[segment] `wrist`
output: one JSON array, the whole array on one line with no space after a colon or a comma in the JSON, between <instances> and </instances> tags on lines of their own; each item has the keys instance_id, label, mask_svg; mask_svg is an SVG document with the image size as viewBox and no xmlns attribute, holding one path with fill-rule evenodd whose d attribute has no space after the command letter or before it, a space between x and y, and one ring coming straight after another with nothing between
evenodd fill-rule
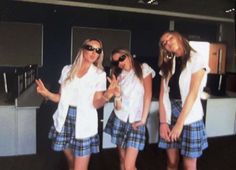
<instances>
[{"instance_id":1,"label":"wrist","mask_svg":"<svg viewBox=\"0 0 236 170\"><path fill-rule=\"evenodd\" d=\"M167 125L169 123L162 121L160 121L160 125Z\"/></svg>"},{"instance_id":2,"label":"wrist","mask_svg":"<svg viewBox=\"0 0 236 170\"><path fill-rule=\"evenodd\" d=\"M118 100L120 101L121 100L121 96L115 96L116 97L113 99Z\"/></svg>"},{"instance_id":3,"label":"wrist","mask_svg":"<svg viewBox=\"0 0 236 170\"><path fill-rule=\"evenodd\" d=\"M45 101L50 100L50 94L49 91L47 95L45 95L45 100L47 100Z\"/></svg>"},{"instance_id":4,"label":"wrist","mask_svg":"<svg viewBox=\"0 0 236 170\"><path fill-rule=\"evenodd\" d=\"M107 102L109 102L110 98L108 92L105 92L103 95L103 99Z\"/></svg>"}]
</instances>

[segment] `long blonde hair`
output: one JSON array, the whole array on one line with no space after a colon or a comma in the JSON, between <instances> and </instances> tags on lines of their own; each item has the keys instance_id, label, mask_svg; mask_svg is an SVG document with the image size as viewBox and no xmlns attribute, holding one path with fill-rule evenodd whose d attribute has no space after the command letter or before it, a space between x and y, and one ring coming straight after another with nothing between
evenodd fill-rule
<instances>
[{"instance_id":1,"label":"long blonde hair","mask_svg":"<svg viewBox=\"0 0 236 170\"><path fill-rule=\"evenodd\" d=\"M81 68L83 60L83 49L84 51L83 47L88 44L86 43L93 41L97 41L100 45L100 49L101 47L102 51L98 58L93 64L98 67L98 68L103 70L103 68L102 64L104 56L103 47L102 41L98 39L86 39L83 43L81 47L79 49L75 59L71 67L70 71L69 71L66 80L65 78L65 82L70 81L75 77L77 73Z\"/></svg>"}]
</instances>

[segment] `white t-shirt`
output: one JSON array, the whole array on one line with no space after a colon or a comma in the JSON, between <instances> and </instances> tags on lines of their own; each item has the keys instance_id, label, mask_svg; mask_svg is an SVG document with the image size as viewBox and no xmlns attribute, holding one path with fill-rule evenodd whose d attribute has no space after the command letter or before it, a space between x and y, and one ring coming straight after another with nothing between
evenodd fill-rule
<instances>
[{"instance_id":1,"label":"white t-shirt","mask_svg":"<svg viewBox=\"0 0 236 170\"><path fill-rule=\"evenodd\" d=\"M186 66L182 71L179 78L180 96L181 94L182 105L185 101L190 89L191 78L192 74L193 74L202 69L206 69L206 72L204 76L200 85L197 97L190 112L189 113L184 123L186 125L197 121L202 119L204 113L203 110L200 97L204 87L205 87L207 79L207 74L209 71L209 67L207 62L202 57L199 53L191 51L190 55L191 57ZM163 102L166 114L167 122L170 123L171 119L171 106L170 102L169 93L168 81L164 81L164 89ZM161 70L160 73L162 75ZM172 63L175 64L175 62Z\"/></svg>"},{"instance_id":2,"label":"white t-shirt","mask_svg":"<svg viewBox=\"0 0 236 170\"><path fill-rule=\"evenodd\" d=\"M144 89L143 85L136 75L135 74L134 70L133 69L128 72L124 70L122 72L119 76L118 79L120 82L121 90L122 104L122 108L119 110L114 110L117 117L121 120L125 122L129 119L130 123L141 120L142 117L144 97ZM142 65L143 78L147 77L151 73L153 78L155 76L155 72L148 64L144 63Z\"/></svg>"},{"instance_id":3,"label":"white t-shirt","mask_svg":"<svg viewBox=\"0 0 236 170\"><path fill-rule=\"evenodd\" d=\"M67 77L68 73L71 69L71 65L68 65L63 68L59 82L61 85L61 97L56 111L53 116L54 124L57 131L59 132L61 131L66 119L68 109L70 105L77 107L75 134L76 139L82 139L93 136L97 133L98 121L96 108L93 105L93 99L95 92L100 91L106 91L106 76L105 72L93 65L91 65L87 72L84 76L80 78L76 77L71 81L64 83L64 81Z\"/></svg>"}]
</instances>

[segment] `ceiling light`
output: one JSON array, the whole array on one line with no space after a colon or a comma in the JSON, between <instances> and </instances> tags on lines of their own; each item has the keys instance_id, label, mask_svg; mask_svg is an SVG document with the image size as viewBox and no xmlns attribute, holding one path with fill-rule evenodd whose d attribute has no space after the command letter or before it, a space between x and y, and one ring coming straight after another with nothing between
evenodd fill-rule
<instances>
[{"instance_id":1,"label":"ceiling light","mask_svg":"<svg viewBox=\"0 0 236 170\"><path fill-rule=\"evenodd\" d=\"M225 10L225 13L231 13L235 11L235 8L230 8L232 9Z\"/></svg>"},{"instance_id":2,"label":"ceiling light","mask_svg":"<svg viewBox=\"0 0 236 170\"><path fill-rule=\"evenodd\" d=\"M158 0L138 0L138 3L146 4L151 5L158 5Z\"/></svg>"}]
</instances>

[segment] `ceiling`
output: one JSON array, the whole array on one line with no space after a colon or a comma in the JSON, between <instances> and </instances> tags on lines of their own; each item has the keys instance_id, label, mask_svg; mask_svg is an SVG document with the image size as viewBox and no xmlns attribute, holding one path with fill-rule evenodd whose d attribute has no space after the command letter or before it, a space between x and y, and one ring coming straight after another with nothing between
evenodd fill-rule
<instances>
[{"instance_id":1,"label":"ceiling","mask_svg":"<svg viewBox=\"0 0 236 170\"><path fill-rule=\"evenodd\" d=\"M15 0L18 1L23 1L37 3L44 3L49 4L71 6L75 6L89 8L93 8L109 10L123 11L141 13L145 13L170 16L179 17L193 18L200 19L233 22L235 21L235 10L228 13L224 12L233 8L235 9L235 0ZM149 5L148 1L153 1L153 3Z\"/></svg>"}]
</instances>

